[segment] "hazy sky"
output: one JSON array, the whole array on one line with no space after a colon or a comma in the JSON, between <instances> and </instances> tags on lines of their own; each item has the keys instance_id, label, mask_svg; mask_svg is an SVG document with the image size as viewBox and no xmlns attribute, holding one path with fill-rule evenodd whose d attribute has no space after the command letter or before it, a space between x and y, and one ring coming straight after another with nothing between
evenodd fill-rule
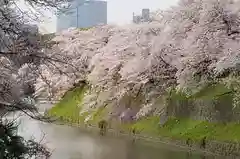
<instances>
[{"instance_id":1,"label":"hazy sky","mask_svg":"<svg viewBox=\"0 0 240 159\"><path fill-rule=\"evenodd\" d=\"M134 12L140 15L142 8L148 8L152 11L159 9L165 9L172 5L176 4L178 0L107 0L108 2L108 21L111 23L116 23L121 24L130 22L132 19L132 13Z\"/></svg>"},{"instance_id":2,"label":"hazy sky","mask_svg":"<svg viewBox=\"0 0 240 159\"><path fill-rule=\"evenodd\" d=\"M159 9L165 9L172 5L176 4L178 0L107 0L108 4L108 23L124 24L132 22L131 21L133 12L137 13L135 14L140 14L142 8L149 8L151 12L152 11ZM44 30L52 32L55 30L56 26L56 18L52 15L48 14L49 17L52 17L47 20L46 19L45 23L40 25L42 31L43 30Z\"/></svg>"}]
</instances>

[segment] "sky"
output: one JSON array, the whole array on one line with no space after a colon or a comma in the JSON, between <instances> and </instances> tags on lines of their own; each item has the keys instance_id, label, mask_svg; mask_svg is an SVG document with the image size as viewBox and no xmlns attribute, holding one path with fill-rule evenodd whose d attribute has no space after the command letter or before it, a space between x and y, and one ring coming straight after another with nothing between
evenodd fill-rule
<instances>
[{"instance_id":1,"label":"sky","mask_svg":"<svg viewBox=\"0 0 240 159\"><path fill-rule=\"evenodd\" d=\"M107 0L108 2L108 22L111 23L123 24L128 23L132 20L132 15L134 11L137 14L141 14L142 7L143 8L149 8L151 12L152 11L160 9L165 9L172 5L176 4L178 0Z\"/></svg>"},{"instance_id":2,"label":"sky","mask_svg":"<svg viewBox=\"0 0 240 159\"><path fill-rule=\"evenodd\" d=\"M133 12L135 12L135 14L140 14L143 7L144 8L149 8L151 12L152 11L160 9L166 9L170 7L171 5L175 5L176 4L178 0L106 0L108 3L108 23L111 24L117 24L121 25L126 24L131 22L132 18ZM56 18L53 13L47 12L46 11L45 17L41 17L44 21L43 23L39 24L40 30L44 32L54 32L56 28Z\"/></svg>"}]
</instances>

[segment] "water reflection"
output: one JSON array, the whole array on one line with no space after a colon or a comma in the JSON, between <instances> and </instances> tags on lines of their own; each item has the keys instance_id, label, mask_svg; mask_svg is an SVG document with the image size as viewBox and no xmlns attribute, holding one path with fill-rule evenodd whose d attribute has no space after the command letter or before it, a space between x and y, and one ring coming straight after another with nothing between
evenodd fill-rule
<instances>
[{"instance_id":1,"label":"water reflection","mask_svg":"<svg viewBox=\"0 0 240 159\"><path fill-rule=\"evenodd\" d=\"M167 147L160 146L158 147L146 146L139 144L138 145L134 145L132 148L132 152L130 152L128 153L132 156L128 157L128 159L132 158L141 159L149 159L147 158L156 159L201 159L202 157L206 157L206 156L199 154L189 152L179 151L174 149L172 150L171 148ZM209 159L214 157L212 157L208 156L207 158Z\"/></svg>"},{"instance_id":2,"label":"water reflection","mask_svg":"<svg viewBox=\"0 0 240 159\"><path fill-rule=\"evenodd\" d=\"M53 125L36 121L25 116L23 116L18 120L22 123L19 129L19 133L25 137L31 138L33 134L35 138L39 141L44 136L44 142L47 146L53 150L53 154L51 159L176 159L210 159L215 158L210 156L204 156L199 154L182 151L180 149L171 147L164 145L156 145L148 144L145 142L138 142L134 143L123 139L110 137L103 137L96 134L90 134L86 132L81 132L79 129L70 127L57 125Z\"/></svg>"}]
</instances>

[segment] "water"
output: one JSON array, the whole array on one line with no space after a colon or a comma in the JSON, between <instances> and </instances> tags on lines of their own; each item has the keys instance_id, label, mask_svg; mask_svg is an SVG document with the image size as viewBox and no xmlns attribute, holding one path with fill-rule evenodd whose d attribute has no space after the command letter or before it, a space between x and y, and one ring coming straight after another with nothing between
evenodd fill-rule
<instances>
[{"instance_id":1,"label":"water","mask_svg":"<svg viewBox=\"0 0 240 159\"><path fill-rule=\"evenodd\" d=\"M143 141L134 143L131 141L121 138L107 137L103 137L98 135L80 131L78 128L74 128L66 126L59 125L55 125L41 122L31 119L26 116L22 116L17 120L21 123L19 129L19 134L23 135L26 138L34 138L38 141L43 141L41 142L45 144L52 150L52 154L51 159L176 159L210 159L215 157L205 156L201 154L187 152L178 148L174 148L169 146L157 144L157 145L151 143L143 142Z\"/></svg>"}]
</instances>

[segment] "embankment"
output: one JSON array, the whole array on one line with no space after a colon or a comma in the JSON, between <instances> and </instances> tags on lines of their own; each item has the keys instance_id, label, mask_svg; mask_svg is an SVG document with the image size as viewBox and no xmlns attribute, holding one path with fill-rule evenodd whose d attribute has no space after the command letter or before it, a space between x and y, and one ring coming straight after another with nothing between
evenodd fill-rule
<instances>
[{"instance_id":1,"label":"embankment","mask_svg":"<svg viewBox=\"0 0 240 159\"><path fill-rule=\"evenodd\" d=\"M152 114L152 115L141 119L135 122L120 123L116 120L109 122L111 129L111 133L119 135L127 134L133 137L144 139L151 141L169 143L203 151L228 156L240 156L240 124L238 124L238 115L237 110L233 105L233 95L231 91L222 85L218 84L214 84L205 88L193 96L189 97L182 93L177 93L176 91L172 91L168 94L166 110L165 110L167 118L166 123L160 124L161 115ZM82 86L84 87L77 87L67 92L60 102L47 112L46 115L59 118L59 121L63 124L68 124L81 127L88 126L85 128L92 128L108 116L108 110L103 107L90 112L87 112L79 115L81 108L81 103L84 96L84 92L89 88ZM92 118L88 120L87 124L83 122L89 114L92 114ZM133 130L136 131L134 135L132 134Z\"/></svg>"}]
</instances>

